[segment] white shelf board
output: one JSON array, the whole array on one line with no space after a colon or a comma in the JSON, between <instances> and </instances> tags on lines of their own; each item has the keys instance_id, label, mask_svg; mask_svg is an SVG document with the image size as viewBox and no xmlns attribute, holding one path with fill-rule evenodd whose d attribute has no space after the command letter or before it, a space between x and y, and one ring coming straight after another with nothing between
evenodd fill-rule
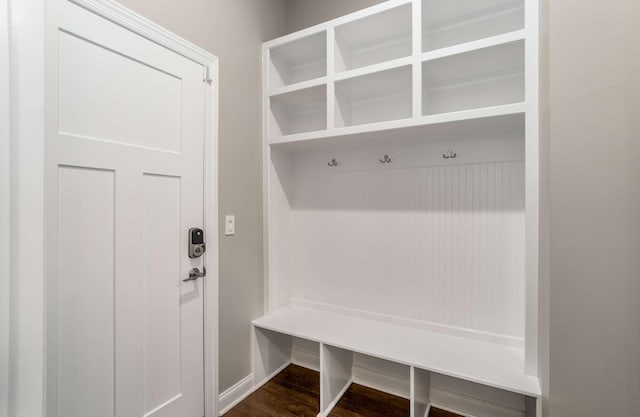
<instances>
[{"instance_id":1,"label":"white shelf board","mask_svg":"<svg viewBox=\"0 0 640 417\"><path fill-rule=\"evenodd\" d=\"M482 39L468 42L452 46L421 53L421 61L429 61L464 53L471 52L509 43L526 39L526 34L524 30L516 31Z\"/></svg>"},{"instance_id":2,"label":"white shelf board","mask_svg":"<svg viewBox=\"0 0 640 417\"><path fill-rule=\"evenodd\" d=\"M413 62L413 57L405 57L396 59L377 64L359 68L335 74L334 79L336 82L350 79L379 72L411 65Z\"/></svg>"},{"instance_id":3,"label":"white shelf board","mask_svg":"<svg viewBox=\"0 0 640 417\"><path fill-rule=\"evenodd\" d=\"M310 141L332 143L348 141L372 141L384 139L397 139L421 137L441 134L462 129L473 129L476 125L481 124L486 126L494 124L498 127L504 122L514 118L521 119L525 112L527 107L525 103L513 104L479 109L417 117L407 119L330 129L320 131L274 137L268 139L268 144L273 145L293 144Z\"/></svg>"},{"instance_id":4,"label":"white shelf board","mask_svg":"<svg viewBox=\"0 0 640 417\"><path fill-rule=\"evenodd\" d=\"M524 374L524 352L518 349L460 337L334 313L299 307L282 309L274 314L257 319L253 323L256 327L332 346L461 379L537 398L541 395L538 379Z\"/></svg>"},{"instance_id":5,"label":"white shelf board","mask_svg":"<svg viewBox=\"0 0 640 417\"><path fill-rule=\"evenodd\" d=\"M327 84L327 77L318 78L297 83L272 89L268 92L268 96L271 97L282 95L299 91L312 88L313 87L325 85Z\"/></svg>"}]
</instances>

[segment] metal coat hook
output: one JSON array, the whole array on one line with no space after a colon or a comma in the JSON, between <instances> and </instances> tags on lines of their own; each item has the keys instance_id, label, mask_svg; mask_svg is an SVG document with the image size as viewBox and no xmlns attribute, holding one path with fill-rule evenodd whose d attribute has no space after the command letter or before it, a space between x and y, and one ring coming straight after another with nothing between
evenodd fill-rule
<instances>
[{"instance_id":1,"label":"metal coat hook","mask_svg":"<svg viewBox=\"0 0 640 417\"><path fill-rule=\"evenodd\" d=\"M336 167L338 164L336 160L337 159L332 159L329 163L328 161L328 166L332 167Z\"/></svg>"},{"instance_id":2,"label":"metal coat hook","mask_svg":"<svg viewBox=\"0 0 640 417\"><path fill-rule=\"evenodd\" d=\"M378 161L380 161L380 163L390 163L391 161L391 160L388 155L384 155L384 157Z\"/></svg>"},{"instance_id":3,"label":"metal coat hook","mask_svg":"<svg viewBox=\"0 0 640 417\"><path fill-rule=\"evenodd\" d=\"M443 158L448 159L453 159L457 157L457 155L452 149L448 149L443 155Z\"/></svg>"}]
</instances>

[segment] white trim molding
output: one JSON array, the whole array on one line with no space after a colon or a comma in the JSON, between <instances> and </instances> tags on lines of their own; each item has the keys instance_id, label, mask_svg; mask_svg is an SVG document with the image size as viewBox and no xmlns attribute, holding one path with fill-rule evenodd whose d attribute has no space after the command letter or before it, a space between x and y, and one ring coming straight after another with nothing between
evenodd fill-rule
<instances>
[{"instance_id":1,"label":"white trim molding","mask_svg":"<svg viewBox=\"0 0 640 417\"><path fill-rule=\"evenodd\" d=\"M431 400L430 405L436 408L466 417L526 417L526 411L512 408L459 393L442 389L436 387L432 387L430 392Z\"/></svg>"},{"instance_id":2,"label":"white trim molding","mask_svg":"<svg viewBox=\"0 0 640 417\"><path fill-rule=\"evenodd\" d=\"M218 58L214 55L203 49L181 38L164 28L137 14L131 10L112 0L67 0L119 25L139 35L189 59L204 66L208 66L218 62Z\"/></svg>"},{"instance_id":3,"label":"white trim molding","mask_svg":"<svg viewBox=\"0 0 640 417\"><path fill-rule=\"evenodd\" d=\"M219 409L219 415L221 416L229 411L253 392L254 392L254 378L253 373L251 373L231 387L220 394L218 401Z\"/></svg>"},{"instance_id":4,"label":"white trim molding","mask_svg":"<svg viewBox=\"0 0 640 417\"><path fill-rule=\"evenodd\" d=\"M41 416L44 412L44 352L45 346L44 323L44 295L45 291L44 268L44 129L45 27L45 14L51 4L40 0L10 0L8 5L9 17L9 57L10 149L10 300L9 370L8 416Z\"/></svg>"},{"instance_id":5,"label":"white trim molding","mask_svg":"<svg viewBox=\"0 0 640 417\"><path fill-rule=\"evenodd\" d=\"M10 141L10 100L9 96L10 86L9 11L8 2L3 2L0 6L0 90L8 94L0 94L0 416L4 417L9 415L9 351L11 286L10 281L10 259L11 255L10 246L11 239L10 226L10 204L11 182L10 172L11 162L10 154L11 150Z\"/></svg>"}]
</instances>

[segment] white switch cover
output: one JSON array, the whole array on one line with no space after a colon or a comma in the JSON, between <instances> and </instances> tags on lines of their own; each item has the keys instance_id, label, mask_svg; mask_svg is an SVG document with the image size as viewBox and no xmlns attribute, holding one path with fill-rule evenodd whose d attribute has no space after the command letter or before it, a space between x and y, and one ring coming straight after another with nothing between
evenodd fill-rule
<instances>
[{"instance_id":1,"label":"white switch cover","mask_svg":"<svg viewBox=\"0 0 640 417\"><path fill-rule=\"evenodd\" d=\"M226 215L225 218L225 234L226 236L230 236L235 235L235 216L233 215Z\"/></svg>"}]
</instances>

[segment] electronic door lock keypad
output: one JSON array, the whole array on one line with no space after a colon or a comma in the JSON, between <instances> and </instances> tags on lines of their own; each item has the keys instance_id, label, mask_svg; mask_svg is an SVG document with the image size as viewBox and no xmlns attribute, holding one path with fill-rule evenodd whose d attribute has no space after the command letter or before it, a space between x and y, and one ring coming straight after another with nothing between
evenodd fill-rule
<instances>
[{"instance_id":1,"label":"electronic door lock keypad","mask_svg":"<svg viewBox=\"0 0 640 417\"><path fill-rule=\"evenodd\" d=\"M204 241L204 233L202 229L196 228L191 228L189 231L189 258L197 258L203 255L206 250L206 245Z\"/></svg>"}]
</instances>

